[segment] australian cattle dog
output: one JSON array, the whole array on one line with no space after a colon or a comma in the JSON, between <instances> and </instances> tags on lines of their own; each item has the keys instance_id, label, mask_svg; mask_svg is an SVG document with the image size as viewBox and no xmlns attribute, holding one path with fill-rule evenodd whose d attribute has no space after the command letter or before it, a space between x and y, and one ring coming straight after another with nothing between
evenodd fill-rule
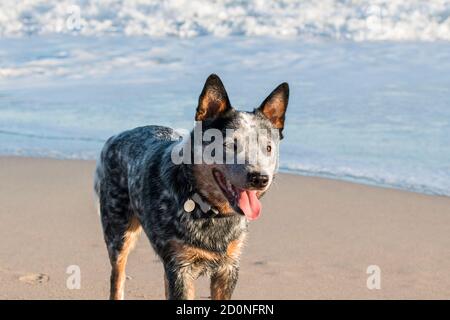
<instances>
[{"instance_id":1,"label":"australian cattle dog","mask_svg":"<svg viewBox=\"0 0 450 320\"><path fill-rule=\"evenodd\" d=\"M97 164L95 179L95 189L99 199L102 226L112 268L110 294L110 299L123 299L127 258L142 228L163 264L165 273L165 291L167 299L191 299L195 297L194 280L204 274L211 278L211 299L230 299L237 282L241 250L247 233L248 221L257 219L261 212L260 199L270 186L278 167L279 144L282 138L289 93L288 83L281 84L252 112L238 111L231 106L227 93L219 77L213 74L208 77L201 93L196 111L194 129L184 135L173 129L160 126L146 126L133 129L109 138L103 148Z\"/></svg>"}]
</instances>

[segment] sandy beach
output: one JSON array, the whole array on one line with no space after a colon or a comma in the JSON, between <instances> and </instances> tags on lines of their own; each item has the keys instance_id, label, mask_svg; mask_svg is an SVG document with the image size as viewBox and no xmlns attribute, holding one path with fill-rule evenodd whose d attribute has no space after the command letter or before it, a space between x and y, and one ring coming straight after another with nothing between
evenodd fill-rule
<instances>
[{"instance_id":1,"label":"sandy beach","mask_svg":"<svg viewBox=\"0 0 450 320\"><path fill-rule=\"evenodd\" d=\"M450 198L425 195L324 179L280 174L271 190L263 200L263 210L261 218L251 224L249 240L243 253L240 277L233 299L450 299ZM108 297L109 277L109 263L95 206L92 185L94 162L10 157L0 157L0 235L0 299L104 299ZM164 295L162 265L153 252L146 238L144 234L129 259L125 296L128 299L163 299ZM369 265L378 265L381 271L381 289L369 290L366 285L368 275L366 271ZM67 268L72 265L79 266L81 273L81 289L67 289ZM197 298L204 299L209 297L207 280L202 278L198 283Z\"/></svg>"}]
</instances>

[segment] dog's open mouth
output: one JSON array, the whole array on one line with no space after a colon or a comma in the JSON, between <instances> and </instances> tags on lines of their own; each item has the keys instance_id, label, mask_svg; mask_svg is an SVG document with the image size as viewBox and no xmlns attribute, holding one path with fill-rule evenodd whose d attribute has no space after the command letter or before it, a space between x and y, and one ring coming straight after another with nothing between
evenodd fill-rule
<instances>
[{"instance_id":1,"label":"dog's open mouth","mask_svg":"<svg viewBox=\"0 0 450 320\"><path fill-rule=\"evenodd\" d=\"M232 207L239 213L243 214L250 220L254 220L258 218L261 212L261 204L257 196L257 190L252 190L242 189L232 185L230 181L224 176L222 172L216 169L213 169L213 175L216 181L223 193L226 197Z\"/></svg>"}]
</instances>

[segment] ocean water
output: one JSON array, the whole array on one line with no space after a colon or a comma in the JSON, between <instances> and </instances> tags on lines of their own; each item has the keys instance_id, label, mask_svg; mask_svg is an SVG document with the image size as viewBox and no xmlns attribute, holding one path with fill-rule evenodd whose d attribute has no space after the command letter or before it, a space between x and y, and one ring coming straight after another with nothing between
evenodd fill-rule
<instances>
[{"instance_id":1,"label":"ocean water","mask_svg":"<svg viewBox=\"0 0 450 320\"><path fill-rule=\"evenodd\" d=\"M277 84L289 81L291 93L281 157L281 170L307 175L321 176L450 197L450 1L444 1L338 1L288 1L274 2L225 0L205 3L197 1L126 1L78 1L81 23L76 29L67 29L67 20L73 12L70 1L48 2L31 0L11 6L10 0L0 2L0 154L82 159L95 159L106 138L118 132L141 125L159 124L186 129L192 128L196 103L206 77L213 72L220 75L235 107L245 110L256 108ZM373 5L380 9L383 25L374 28ZM224 17L216 20L217 11Z\"/></svg>"},{"instance_id":2,"label":"ocean water","mask_svg":"<svg viewBox=\"0 0 450 320\"><path fill-rule=\"evenodd\" d=\"M0 35L9 36L62 33L75 33L91 36L118 34L129 36L172 36L186 38L208 35L219 36L291 36L307 38L343 39L356 41L375 40L407 40L411 41L450 40L450 1L446 0L290 0L164 0L57 0L1 0L0 5Z\"/></svg>"}]
</instances>

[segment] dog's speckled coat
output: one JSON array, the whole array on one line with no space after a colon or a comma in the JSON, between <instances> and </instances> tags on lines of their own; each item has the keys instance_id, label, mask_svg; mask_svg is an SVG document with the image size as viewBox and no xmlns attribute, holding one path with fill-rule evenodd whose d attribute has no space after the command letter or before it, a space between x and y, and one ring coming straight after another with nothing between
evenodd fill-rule
<instances>
[{"instance_id":1,"label":"dog's speckled coat","mask_svg":"<svg viewBox=\"0 0 450 320\"><path fill-rule=\"evenodd\" d=\"M112 137L106 142L97 165L95 180L95 189L99 198L102 226L112 267L110 299L123 299L125 270L128 255L142 228L148 237L152 246L164 264L166 279L166 297L172 299L191 299L195 297L193 282L199 275L206 273L211 276L211 298L216 299L229 299L237 282L240 251L247 232L248 222L244 215L237 213L236 206L228 201L214 180L211 169L219 167L232 182L236 181L243 188L252 188L246 181L242 182L241 176L246 177L247 173L255 170L264 171L272 181L277 167L278 141L271 141L274 152L275 165L269 168L261 168L247 164L239 165L173 164L171 157L172 148L181 141L181 137L170 128L158 126L146 126L133 129ZM232 108L222 83L217 76L211 75L206 82L197 108L196 121L203 121L204 129L215 128L220 130L235 129L237 135L245 135L245 130L252 130L256 127L283 129L288 97L288 84L281 84L263 103L260 108L251 113L237 111ZM185 212L182 205L197 192L212 206L219 209L219 215L201 211L198 205L193 212ZM267 187L258 189L258 198L268 189L270 182Z\"/></svg>"}]
</instances>

